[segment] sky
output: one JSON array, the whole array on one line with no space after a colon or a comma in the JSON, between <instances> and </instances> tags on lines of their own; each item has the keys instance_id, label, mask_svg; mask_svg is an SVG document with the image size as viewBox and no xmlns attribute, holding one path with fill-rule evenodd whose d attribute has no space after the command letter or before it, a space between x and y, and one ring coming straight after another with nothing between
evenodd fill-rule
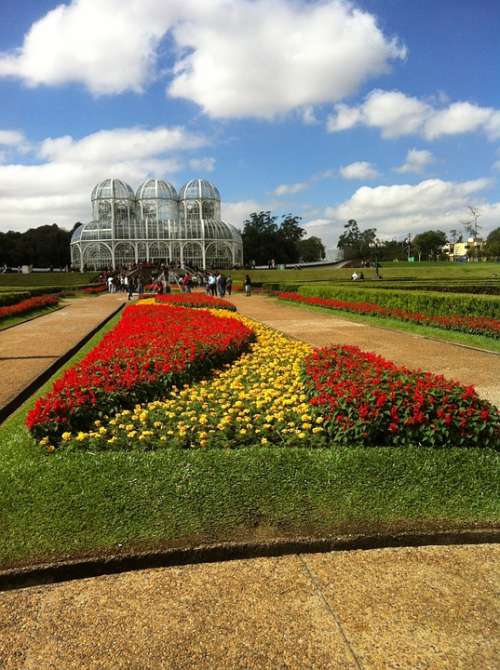
<instances>
[{"instance_id":1,"label":"sky","mask_svg":"<svg viewBox=\"0 0 500 670\"><path fill-rule=\"evenodd\" d=\"M402 239L428 229L461 229L470 218L468 206L479 207L482 236L500 225L500 0L478 0L192 0L77 0L60 4L46 0L3 0L0 10L0 231L19 230L54 223L66 228L90 219L90 193L95 184L109 177L121 178L135 189L148 177L165 178L178 188L189 179L200 176L215 183L221 192L223 219L239 227L252 211L299 215L308 234L320 236L328 248L334 247L346 221L355 218L361 228L376 227L379 239Z\"/></svg>"}]
</instances>

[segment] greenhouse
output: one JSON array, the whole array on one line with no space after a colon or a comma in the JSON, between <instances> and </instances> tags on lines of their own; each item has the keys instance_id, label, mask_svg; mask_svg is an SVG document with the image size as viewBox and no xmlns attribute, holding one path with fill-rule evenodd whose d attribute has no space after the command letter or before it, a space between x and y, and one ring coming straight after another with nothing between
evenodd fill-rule
<instances>
[{"instance_id":1,"label":"greenhouse","mask_svg":"<svg viewBox=\"0 0 500 670\"><path fill-rule=\"evenodd\" d=\"M186 183L177 194L175 188L167 182L159 179L148 179L134 192L129 185L117 179L106 179L94 188L91 196L92 220L75 228L71 240L71 256L72 266L81 270L93 270L127 268L140 263L165 264L180 268L220 269L243 265L242 239L237 229L221 220L221 204L219 190L207 180L194 179Z\"/></svg>"}]
</instances>

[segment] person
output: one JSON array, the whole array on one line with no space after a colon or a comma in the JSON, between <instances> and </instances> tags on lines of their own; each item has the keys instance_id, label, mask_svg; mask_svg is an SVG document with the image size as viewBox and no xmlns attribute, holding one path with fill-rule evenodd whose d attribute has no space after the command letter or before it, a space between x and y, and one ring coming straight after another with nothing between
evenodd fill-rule
<instances>
[{"instance_id":1,"label":"person","mask_svg":"<svg viewBox=\"0 0 500 670\"><path fill-rule=\"evenodd\" d=\"M141 299L143 297L144 291L144 285L141 277L140 274L137 278L137 286L136 286L138 294L139 299Z\"/></svg>"},{"instance_id":2,"label":"person","mask_svg":"<svg viewBox=\"0 0 500 670\"><path fill-rule=\"evenodd\" d=\"M359 276L355 270L352 274L352 281L356 281L359 280Z\"/></svg>"},{"instance_id":3,"label":"person","mask_svg":"<svg viewBox=\"0 0 500 670\"><path fill-rule=\"evenodd\" d=\"M232 279L230 275L228 275L226 279L226 291L229 296L231 296L232 290Z\"/></svg>"},{"instance_id":4,"label":"person","mask_svg":"<svg viewBox=\"0 0 500 670\"><path fill-rule=\"evenodd\" d=\"M210 273L208 277L208 280L207 291L209 295L215 296L216 292L216 278L214 274Z\"/></svg>"},{"instance_id":5,"label":"person","mask_svg":"<svg viewBox=\"0 0 500 670\"><path fill-rule=\"evenodd\" d=\"M134 290L134 286L135 282L134 277L130 277L128 281L128 300L130 301L132 297Z\"/></svg>"},{"instance_id":6,"label":"person","mask_svg":"<svg viewBox=\"0 0 500 670\"><path fill-rule=\"evenodd\" d=\"M245 294L248 298L251 294L251 290L252 286L250 276L247 274L245 278L244 288Z\"/></svg>"},{"instance_id":7,"label":"person","mask_svg":"<svg viewBox=\"0 0 500 670\"><path fill-rule=\"evenodd\" d=\"M358 279L360 280L364 280L364 273L361 271L359 274L359 275Z\"/></svg>"},{"instance_id":8,"label":"person","mask_svg":"<svg viewBox=\"0 0 500 670\"><path fill-rule=\"evenodd\" d=\"M110 293L114 292L113 291L113 278L110 274L107 279L108 291Z\"/></svg>"},{"instance_id":9,"label":"person","mask_svg":"<svg viewBox=\"0 0 500 670\"><path fill-rule=\"evenodd\" d=\"M222 299L225 295L226 289L226 279L224 275L220 273L219 277L218 288L219 295Z\"/></svg>"}]
</instances>

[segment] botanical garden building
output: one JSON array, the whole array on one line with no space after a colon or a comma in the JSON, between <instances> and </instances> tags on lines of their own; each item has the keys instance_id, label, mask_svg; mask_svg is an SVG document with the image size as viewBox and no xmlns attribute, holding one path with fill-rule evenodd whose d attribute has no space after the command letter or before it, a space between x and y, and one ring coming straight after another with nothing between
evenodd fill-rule
<instances>
[{"instance_id":1,"label":"botanical garden building","mask_svg":"<svg viewBox=\"0 0 500 670\"><path fill-rule=\"evenodd\" d=\"M233 226L222 221L220 213L221 203L218 189L208 181L201 179L194 179L186 183L178 193L172 185L165 181L157 179L149 179L140 186L135 194L129 185L117 179L106 179L94 188L91 195L92 211L92 220L75 228L71 240L71 259L73 267L92 270L127 267L141 262L162 263L183 267L210 269L215 268L229 268L243 264L242 240L239 232Z\"/></svg>"}]
</instances>

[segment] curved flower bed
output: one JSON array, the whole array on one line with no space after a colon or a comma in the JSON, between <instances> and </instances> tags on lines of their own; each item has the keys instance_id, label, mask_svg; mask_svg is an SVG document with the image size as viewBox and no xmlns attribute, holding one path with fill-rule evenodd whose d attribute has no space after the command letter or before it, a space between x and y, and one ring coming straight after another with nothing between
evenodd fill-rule
<instances>
[{"instance_id":1,"label":"curved flower bed","mask_svg":"<svg viewBox=\"0 0 500 670\"><path fill-rule=\"evenodd\" d=\"M155 296L155 302L163 304L172 304L185 307L213 309L221 309L229 311L236 311L236 307L231 303L218 297L214 297L201 293L181 293L172 295L171 294L159 295Z\"/></svg>"},{"instance_id":2,"label":"curved flower bed","mask_svg":"<svg viewBox=\"0 0 500 670\"><path fill-rule=\"evenodd\" d=\"M487 317L470 317L458 315L442 316L433 316L418 312L413 312L395 308L383 307L374 303L349 301L335 299L303 296L294 292L280 292L276 294L279 299L365 315L371 315L395 318L400 320L452 330L496 338L500 338L500 320Z\"/></svg>"},{"instance_id":3,"label":"curved flower bed","mask_svg":"<svg viewBox=\"0 0 500 670\"><path fill-rule=\"evenodd\" d=\"M0 307L0 320L10 317L24 314L41 309L57 305L59 300L59 295L40 295L42 296L31 297L14 304Z\"/></svg>"},{"instance_id":4,"label":"curved flower bed","mask_svg":"<svg viewBox=\"0 0 500 670\"><path fill-rule=\"evenodd\" d=\"M231 318L218 318L210 314L172 307L159 308L154 305L139 305L126 308L120 321L80 363L66 372L54 385L50 392L38 400L34 408L28 415L26 424L36 438L45 438L46 443L58 440L64 432L89 428L90 422L111 413L164 395L171 385L186 383L216 366L234 359L247 345L253 337L252 331L239 321Z\"/></svg>"},{"instance_id":5,"label":"curved flower bed","mask_svg":"<svg viewBox=\"0 0 500 670\"><path fill-rule=\"evenodd\" d=\"M496 408L478 397L473 387L464 387L458 383L428 372L416 371L401 367L374 354L364 352L354 346L336 346L317 350L306 359L304 376L306 391L314 408L324 417L330 439L333 444L352 444L402 446L406 445L470 447L475 446L500 448L500 414Z\"/></svg>"},{"instance_id":6,"label":"curved flower bed","mask_svg":"<svg viewBox=\"0 0 500 670\"><path fill-rule=\"evenodd\" d=\"M101 285L83 288L82 291L83 292L87 294L93 295L94 294L100 294L108 291L106 284L101 284Z\"/></svg>"},{"instance_id":7,"label":"curved flower bed","mask_svg":"<svg viewBox=\"0 0 500 670\"><path fill-rule=\"evenodd\" d=\"M173 387L164 399L122 410L105 422L98 421L90 431L64 435L64 442L71 447L85 449L157 449L165 446L181 448L234 448L256 446L305 447L325 447L338 445L389 446L498 446L499 420L497 410L486 402L479 399L473 390L431 374L407 370L372 354L365 353L354 347L341 347L315 351L308 345L289 338L237 314L238 319L255 331L256 338L245 353L230 365L216 371L208 378L183 388Z\"/></svg>"}]
</instances>

